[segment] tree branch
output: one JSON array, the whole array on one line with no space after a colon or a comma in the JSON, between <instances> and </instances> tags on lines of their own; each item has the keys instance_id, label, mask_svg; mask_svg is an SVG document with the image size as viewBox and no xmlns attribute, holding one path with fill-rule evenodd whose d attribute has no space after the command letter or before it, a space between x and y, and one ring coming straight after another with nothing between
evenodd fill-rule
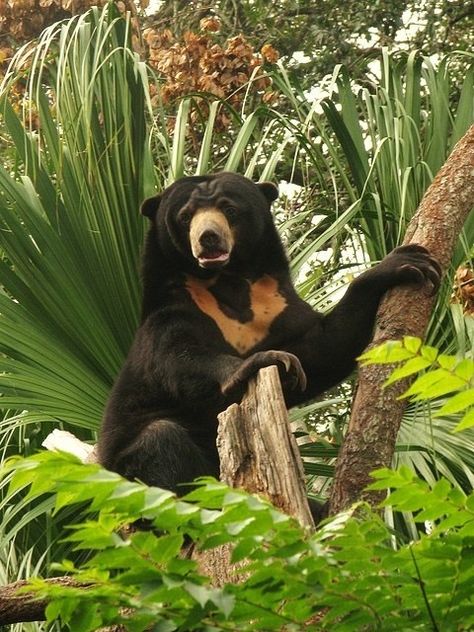
<instances>
[{"instance_id":1,"label":"tree branch","mask_svg":"<svg viewBox=\"0 0 474 632\"><path fill-rule=\"evenodd\" d=\"M0 626L23 622L41 621L45 619L45 610L48 603L44 600L38 599L33 593L23 592L19 592L28 585L28 581L22 580L0 588ZM87 585L81 584L69 577L60 577L46 580L48 583L65 586L82 587L87 588Z\"/></svg>"},{"instance_id":2,"label":"tree branch","mask_svg":"<svg viewBox=\"0 0 474 632\"><path fill-rule=\"evenodd\" d=\"M396 398L407 389L408 380L383 390L382 384L391 372L391 367L373 365L360 368L348 430L338 458L330 500L330 513L335 514L362 498L376 506L383 498L383 492L363 492L370 481L370 472L381 467L389 467L392 461L396 440L406 403ZM458 143L426 192L417 212L409 224L404 243L417 243L426 247L438 259L444 270L448 267L463 225L474 204L474 125ZM379 308L376 329L371 347L378 345L387 340L399 339L404 335L423 337L427 327L434 302L427 289L398 287L389 292Z\"/></svg>"}]
</instances>

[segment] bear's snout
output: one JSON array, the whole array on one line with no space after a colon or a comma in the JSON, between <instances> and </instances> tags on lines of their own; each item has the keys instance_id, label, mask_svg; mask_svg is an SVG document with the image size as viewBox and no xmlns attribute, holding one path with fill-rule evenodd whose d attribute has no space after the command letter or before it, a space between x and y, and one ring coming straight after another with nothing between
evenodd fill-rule
<instances>
[{"instance_id":1,"label":"bear's snout","mask_svg":"<svg viewBox=\"0 0 474 632\"><path fill-rule=\"evenodd\" d=\"M189 229L189 236L192 254L202 268L215 268L222 267L228 263L232 249L234 245L234 239L233 234L227 219L223 212L218 209L212 208L204 208L197 211L192 218Z\"/></svg>"},{"instance_id":2,"label":"bear's snout","mask_svg":"<svg viewBox=\"0 0 474 632\"><path fill-rule=\"evenodd\" d=\"M201 245L203 249L208 250L214 250L218 249L221 245L221 235L216 231L212 229L207 229L200 235L199 240Z\"/></svg>"}]
</instances>

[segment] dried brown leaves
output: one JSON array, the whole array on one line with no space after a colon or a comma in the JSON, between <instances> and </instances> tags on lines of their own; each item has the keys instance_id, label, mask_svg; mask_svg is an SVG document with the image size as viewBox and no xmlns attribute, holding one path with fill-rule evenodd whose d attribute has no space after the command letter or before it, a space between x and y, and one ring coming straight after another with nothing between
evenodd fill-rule
<instances>
[{"instance_id":1,"label":"dried brown leaves","mask_svg":"<svg viewBox=\"0 0 474 632\"><path fill-rule=\"evenodd\" d=\"M160 94L163 103L169 103L188 94L204 92L225 100L238 110L247 94L259 96L264 102L269 102L277 96L270 90L271 80L260 71L265 61L273 63L278 59L278 52L269 45L263 47L258 55L242 34L228 39L224 44L219 44L212 35L220 30L219 20L214 17L205 17L200 24L202 33L186 32L180 40L176 39L170 30L159 31L152 29L145 30L144 37L148 46L150 64L159 71L164 81ZM216 121L221 128L226 128L230 120L223 110Z\"/></svg>"},{"instance_id":2,"label":"dried brown leaves","mask_svg":"<svg viewBox=\"0 0 474 632\"><path fill-rule=\"evenodd\" d=\"M454 284L453 302L461 305L465 314L474 316L474 271L470 268L466 266L460 266L455 273Z\"/></svg>"},{"instance_id":3,"label":"dried brown leaves","mask_svg":"<svg viewBox=\"0 0 474 632\"><path fill-rule=\"evenodd\" d=\"M152 88L152 95L163 104L169 104L186 95L196 93L206 93L226 101L238 111L246 98L251 97L265 103L272 103L279 95L271 90L271 81L262 70L263 64L274 64L279 58L278 52L270 45L266 43L258 54L242 34L223 41L218 35L221 24L216 16L207 16L200 21L200 33L187 32L178 40L170 30L156 30L150 27L142 34L147 44L150 64L159 71L164 81L159 90ZM104 6L108 0L0 0L0 35L7 36L0 39L0 79L12 56L15 46L38 36L45 27L59 20L84 12L92 6ZM121 11L131 10L134 15L134 38L137 49L141 52L135 8L137 4L145 8L149 0L117 0L116 4ZM230 123L229 113L222 109L216 121L218 128L225 129ZM198 108L205 116L208 105L206 99L197 99L192 116L196 121Z\"/></svg>"}]
</instances>

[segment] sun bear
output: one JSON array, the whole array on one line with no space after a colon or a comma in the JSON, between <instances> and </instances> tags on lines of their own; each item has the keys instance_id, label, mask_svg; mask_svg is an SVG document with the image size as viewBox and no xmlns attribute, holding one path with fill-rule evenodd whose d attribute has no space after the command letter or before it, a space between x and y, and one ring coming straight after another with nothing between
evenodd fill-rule
<instances>
[{"instance_id":1,"label":"sun bear","mask_svg":"<svg viewBox=\"0 0 474 632\"><path fill-rule=\"evenodd\" d=\"M273 183L255 183L243 176L225 172L211 175L185 177L143 203L141 211L151 222L143 254L143 297L141 322L127 359L115 383L106 408L99 439L99 460L105 467L127 477L183 494L183 485L202 475L219 476L219 461L216 446L217 414L242 397L249 379L261 368L276 364L280 370L287 407L306 402L346 378L354 369L357 357L369 343L379 302L385 292L396 285L431 283L435 291L440 283L440 267L424 248L415 244L399 247L352 282L341 301L326 316L315 311L298 296L291 280L288 261L270 210L271 204L279 194Z\"/></svg>"}]
</instances>

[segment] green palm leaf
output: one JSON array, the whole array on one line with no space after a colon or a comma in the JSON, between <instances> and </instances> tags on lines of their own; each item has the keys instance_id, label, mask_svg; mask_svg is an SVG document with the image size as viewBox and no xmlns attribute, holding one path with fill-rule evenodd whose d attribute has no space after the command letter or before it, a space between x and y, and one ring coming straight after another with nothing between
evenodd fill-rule
<instances>
[{"instance_id":1,"label":"green palm leaf","mask_svg":"<svg viewBox=\"0 0 474 632\"><path fill-rule=\"evenodd\" d=\"M4 90L1 101L5 124L22 161L24 175L14 177L5 169L0 168L0 246L4 254L0 269L4 290L0 300L0 345L6 356L1 359L0 385L6 406L89 428L97 428L107 392L123 360L137 324L139 297L138 259L145 226L137 210L153 180L152 157L144 122L148 90L145 67L131 49L129 25L110 7L102 13L97 9L68 23L52 26L40 39L28 84L40 122L39 132L28 132L8 102L8 90ZM59 55L49 54L58 45ZM16 62L22 65L22 52Z\"/></svg>"}]
</instances>

